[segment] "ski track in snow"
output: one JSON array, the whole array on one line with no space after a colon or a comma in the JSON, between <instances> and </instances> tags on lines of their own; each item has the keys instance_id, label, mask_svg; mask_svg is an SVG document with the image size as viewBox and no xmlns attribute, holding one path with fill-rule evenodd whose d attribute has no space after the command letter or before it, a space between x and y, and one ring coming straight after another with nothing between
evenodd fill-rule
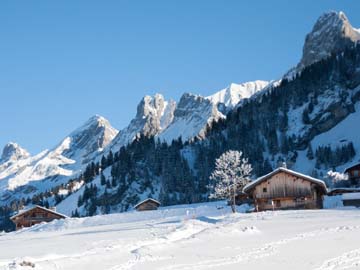
<instances>
[{"instance_id":1,"label":"ski track in snow","mask_svg":"<svg viewBox=\"0 0 360 270\"><path fill-rule=\"evenodd\" d=\"M263 245L248 252L234 256L211 260L206 260L193 264L181 264L168 266L160 268L162 270L179 270L204 269L218 267L235 264L246 261L250 261L259 259L270 256L276 253L279 247L286 244L294 241L317 237L324 234L331 234L340 232L356 230L360 229L360 226L339 226L341 227L328 228L328 227L310 232L298 234L296 236L268 243ZM135 248L130 251L133 255L135 257L124 264L112 267L110 270L126 270L131 269L138 264L153 261L172 259L165 257L155 257L147 253L141 252L155 246L160 247L164 247L171 242L175 242L182 241L193 238L196 236L209 229L210 228L206 228L193 233L183 234L183 237L176 237L173 241L168 235L167 240L161 239L155 239ZM333 265L339 261L337 258L329 261L326 265ZM359 257L353 256L355 261L360 259L360 250L355 254ZM324 270L337 269L339 268L320 268L317 270ZM348 255L346 254L338 258L342 259ZM174 235L179 234L179 232L175 230ZM344 260L340 262L341 266L343 261L348 262Z\"/></svg>"},{"instance_id":2,"label":"ski track in snow","mask_svg":"<svg viewBox=\"0 0 360 270\"><path fill-rule=\"evenodd\" d=\"M296 236L265 244L248 252L235 256L231 256L219 259L211 260L205 260L201 262L194 264L184 264L168 266L160 269L163 270L179 270L202 269L211 268L229 265L236 264L245 261L257 260L258 259L270 256L276 253L279 247L293 241L301 240L314 237L325 234L331 234L346 231L350 231L360 229L360 226L339 226L341 227L326 228L296 235ZM318 268L326 270L335 269L337 268ZM356 254L360 256L360 252ZM360 257L357 257L358 260Z\"/></svg>"},{"instance_id":3,"label":"ski track in snow","mask_svg":"<svg viewBox=\"0 0 360 270\"><path fill-rule=\"evenodd\" d=\"M314 270L328 270L349 269L360 269L360 249L356 249L345 253L338 257L331 259L328 260L323 263L322 266Z\"/></svg>"},{"instance_id":4,"label":"ski track in snow","mask_svg":"<svg viewBox=\"0 0 360 270\"><path fill-rule=\"evenodd\" d=\"M125 270L133 268L136 264L141 263L152 261L157 261L161 260L172 259L169 257L163 257L153 256L147 253L143 253L143 250L146 250L150 248L166 246L167 244L181 241L185 241L193 238L197 235L209 229L209 227L205 227L200 226L194 231L194 221L197 222L196 220L192 220L186 222L179 226L170 229L170 233L159 236L152 240L142 243L130 250L130 253L135 257L123 264L115 266L108 270Z\"/></svg>"}]
</instances>

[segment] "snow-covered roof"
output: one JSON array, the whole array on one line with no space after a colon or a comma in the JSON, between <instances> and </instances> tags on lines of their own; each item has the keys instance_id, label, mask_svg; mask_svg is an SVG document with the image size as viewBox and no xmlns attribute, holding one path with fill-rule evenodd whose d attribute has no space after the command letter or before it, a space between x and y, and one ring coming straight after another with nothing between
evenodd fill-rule
<instances>
[{"instance_id":1,"label":"snow-covered roof","mask_svg":"<svg viewBox=\"0 0 360 270\"><path fill-rule=\"evenodd\" d=\"M151 198L148 198L144 200L135 205L134 208L136 208L142 204L146 202L151 201L159 205L160 207L161 203L160 202L156 200Z\"/></svg>"},{"instance_id":2,"label":"snow-covered roof","mask_svg":"<svg viewBox=\"0 0 360 270\"><path fill-rule=\"evenodd\" d=\"M283 167L279 167L273 171L251 182L244 187L243 190L245 192L249 191L251 189L262 182L274 175L280 172L284 172L300 178L302 178L319 185L323 187L325 192L327 191L327 188L325 182L319 179L317 179L307 175L299 173Z\"/></svg>"},{"instance_id":3,"label":"snow-covered roof","mask_svg":"<svg viewBox=\"0 0 360 270\"><path fill-rule=\"evenodd\" d=\"M36 205L32 207L18 212L17 214L12 216L13 217L10 217L11 220L23 214L36 208L39 208L48 212L50 212L59 216L64 217L62 218L67 218L67 216L60 213L44 207L37 205Z\"/></svg>"},{"instance_id":4,"label":"snow-covered roof","mask_svg":"<svg viewBox=\"0 0 360 270\"><path fill-rule=\"evenodd\" d=\"M336 188L333 188L328 190L328 193L332 193L337 191L341 192L342 191L346 191L346 193L356 192L360 192L360 188L352 187L340 187Z\"/></svg>"},{"instance_id":5,"label":"snow-covered roof","mask_svg":"<svg viewBox=\"0 0 360 270\"><path fill-rule=\"evenodd\" d=\"M344 169L344 173L345 173L349 170L355 167L360 166L360 162L357 162L352 165Z\"/></svg>"},{"instance_id":6,"label":"snow-covered roof","mask_svg":"<svg viewBox=\"0 0 360 270\"><path fill-rule=\"evenodd\" d=\"M342 200L360 200L360 192L355 192L357 193L347 193L342 195Z\"/></svg>"}]
</instances>

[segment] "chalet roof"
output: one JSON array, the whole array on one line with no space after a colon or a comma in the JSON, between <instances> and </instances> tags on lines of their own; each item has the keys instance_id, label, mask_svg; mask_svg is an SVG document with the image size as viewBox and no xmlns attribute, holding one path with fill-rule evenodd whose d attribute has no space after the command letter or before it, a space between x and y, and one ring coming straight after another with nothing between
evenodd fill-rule
<instances>
[{"instance_id":1,"label":"chalet roof","mask_svg":"<svg viewBox=\"0 0 360 270\"><path fill-rule=\"evenodd\" d=\"M44 207L37 205L36 205L32 207L24 210L23 211L19 211L16 215L14 215L11 217L10 218L11 220L19 216L36 208L38 208L48 212L50 212L59 216L64 217L62 218L67 218L67 216L60 213Z\"/></svg>"},{"instance_id":2,"label":"chalet roof","mask_svg":"<svg viewBox=\"0 0 360 270\"><path fill-rule=\"evenodd\" d=\"M328 191L328 194L331 194L336 192L351 193L356 192L360 192L360 188L352 187L339 187L337 188L333 188Z\"/></svg>"},{"instance_id":3,"label":"chalet roof","mask_svg":"<svg viewBox=\"0 0 360 270\"><path fill-rule=\"evenodd\" d=\"M144 200L135 205L134 208L136 208L142 204L145 203L149 201L151 201L155 203L159 206L162 204L160 202L156 200L151 198L148 198Z\"/></svg>"},{"instance_id":4,"label":"chalet roof","mask_svg":"<svg viewBox=\"0 0 360 270\"><path fill-rule=\"evenodd\" d=\"M360 168L360 162L358 162L354 164L349 167L345 168L344 173L348 173L346 172L354 168L359 166Z\"/></svg>"},{"instance_id":5,"label":"chalet roof","mask_svg":"<svg viewBox=\"0 0 360 270\"><path fill-rule=\"evenodd\" d=\"M244 187L243 190L246 193L257 185L278 173L283 172L290 174L297 177L305 179L311 182L321 186L324 190L326 193L327 189L325 182L319 179L314 178L310 176L303 174L294 171L283 167L279 167L273 171L251 182Z\"/></svg>"}]
</instances>

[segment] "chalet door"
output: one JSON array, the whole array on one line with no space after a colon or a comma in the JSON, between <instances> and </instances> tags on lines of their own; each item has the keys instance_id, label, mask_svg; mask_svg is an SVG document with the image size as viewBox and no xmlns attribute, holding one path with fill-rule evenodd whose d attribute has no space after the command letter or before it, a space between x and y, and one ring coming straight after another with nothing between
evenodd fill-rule
<instances>
[{"instance_id":1,"label":"chalet door","mask_svg":"<svg viewBox=\"0 0 360 270\"><path fill-rule=\"evenodd\" d=\"M281 200L276 200L274 201L275 203L276 208L280 208L281 206Z\"/></svg>"}]
</instances>

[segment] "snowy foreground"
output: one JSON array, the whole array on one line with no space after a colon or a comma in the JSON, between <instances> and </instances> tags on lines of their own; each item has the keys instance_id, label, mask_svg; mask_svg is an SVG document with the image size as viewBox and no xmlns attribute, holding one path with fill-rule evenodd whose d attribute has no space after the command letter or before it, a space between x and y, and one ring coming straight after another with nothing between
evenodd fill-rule
<instances>
[{"instance_id":1,"label":"snowy foreground","mask_svg":"<svg viewBox=\"0 0 360 270\"><path fill-rule=\"evenodd\" d=\"M360 210L350 209L264 212L249 214L230 214L228 207L223 208L224 202L177 206L150 212L133 212L86 218L60 220L0 236L0 269L97 269L120 269L158 269L162 270L195 269L326 269L360 269Z\"/></svg>"}]
</instances>

